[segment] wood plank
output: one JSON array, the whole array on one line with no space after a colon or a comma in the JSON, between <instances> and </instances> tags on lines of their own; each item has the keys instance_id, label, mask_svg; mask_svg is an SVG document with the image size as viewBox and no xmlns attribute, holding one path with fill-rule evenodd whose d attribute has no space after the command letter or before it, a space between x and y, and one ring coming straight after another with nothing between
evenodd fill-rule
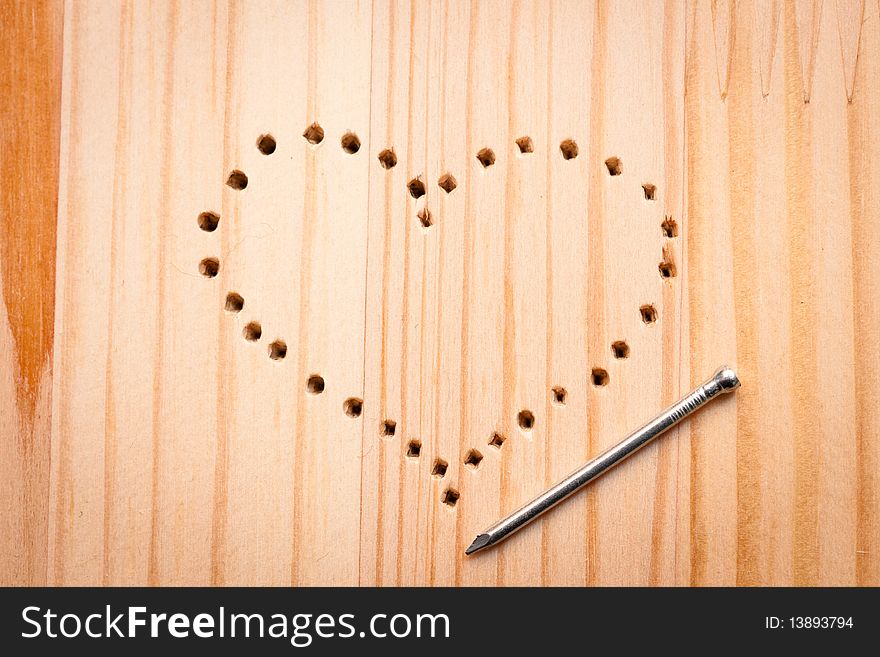
<instances>
[{"instance_id":1,"label":"wood plank","mask_svg":"<svg viewBox=\"0 0 880 657\"><path fill-rule=\"evenodd\" d=\"M0 428L0 534L0 585L46 584L50 432L53 365L56 263L56 226L61 93L63 3L56 1L20 3L11 0L0 3L0 23L3 27L0 42L0 133L2 137L0 160L5 177L0 194L0 396L5 420Z\"/></svg>"},{"instance_id":2,"label":"wood plank","mask_svg":"<svg viewBox=\"0 0 880 657\"><path fill-rule=\"evenodd\" d=\"M858 0L810 3L433 0L105 3L34 4L36 21L19 4L2 6L17 40L3 40L15 93L3 95L3 163L18 182L2 194L0 398L13 420L2 429L2 582L69 584L658 585L880 584L880 457L878 445L880 226L880 4ZM725 361L736 366L744 385L495 550L465 558L462 550L479 531L655 414Z\"/></svg>"},{"instance_id":3,"label":"wood plank","mask_svg":"<svg viewBox=\"0 0 880 657\"><path fill-rule=\"evenodd\" d=\"M880 188L880 119L878 111L880 90L876 82L880 77L880 4L865 3L867 25L862 28L859 58L854 82L852 103L847 107L847 145L849 168L851 267L849 276L852 292L852 357L845 360L852 363L852 393L854 397L855 490L856 522L855 549L855 583L862 586L873 586L880 582L880 552L876 547L880 530L880 445L877 440L880 430L880 414L876 402L880 373L880 307L876 292L880 283L880 212L877 195Z\"/></svg>"}]
</instances>

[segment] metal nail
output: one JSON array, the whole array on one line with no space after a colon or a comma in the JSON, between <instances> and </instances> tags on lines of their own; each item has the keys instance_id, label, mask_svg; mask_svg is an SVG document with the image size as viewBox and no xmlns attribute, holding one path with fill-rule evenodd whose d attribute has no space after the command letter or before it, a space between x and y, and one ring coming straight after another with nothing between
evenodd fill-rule
<instances>
[{"instance_id":1,"label":"metal nail","mask_svg":"<svg viewBox=\"0 0 880 657\"><path fill-rule=\"evenodd\" d=\"M693 413L719 394L731 392L741 385L734 371L727 367L720 367L712 377L652 420L615 445L603 452L525 505L479 534L465 551L468 555L489 547L505 539L622 461Z\"/></svg>"}]
</instances>

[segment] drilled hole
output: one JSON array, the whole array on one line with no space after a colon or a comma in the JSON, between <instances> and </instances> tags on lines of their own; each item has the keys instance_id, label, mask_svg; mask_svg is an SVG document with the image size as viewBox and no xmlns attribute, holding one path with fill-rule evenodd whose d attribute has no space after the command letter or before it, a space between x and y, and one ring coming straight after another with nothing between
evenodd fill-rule
<instances>
[{"instance_id":1,"label":"drilled hole","mask_svg":"<svg viewBox=\"0 0 880 657\"><path fill-rule=\"evenodd\" d=\"M661 276L666 279L671 278L676 276L676 270L675 265L672 261L665 260L660 262L658 267Z\"/></svg>"},{"instance_id":2,"label":"drilled hole","mask_svg":"<svg viewBox=\"0 0 880 657\"><path fill-rule=\"evenodd\" d=\"M421 442L418 440L412 440L408 442L406 452L406 457L412 459L417 459L420 457L421 449Z\"/></svg>"},{"instance_id":3,"label":"drilled hole","mask_svg":"<svg viewBox=\"0 0 880 657\"><path fill-rule=\"evenodd\" d=\"M661 224L661 228L663 235L667 238L673 238L678 236L678 226L676 222L668 215Z\"/></svg>"},{"instance_id":4,"label":"drilled hole","mask_svg":"<svg viewBox=\"0 0 880 657\"><path fill-rule=\"evenodd\" d=\"M314 123L307 127L302 136L311 144L316 145L322 142L324 138L324 130L319 124Z\"/></svg>"},{"instance_id":5,"label":"drilled hole","mask_svg":"<svg viewBox=\"0 0 880 657\"><path fill-rule=\"evenodd\" d=\"M607 168L610 175L615 176L622 174L622 164L621 160L617 157L611 157L605 160L605 164Z\"/></svg>"},{"instance_id":6,"label":"drilled hole","mask_svg":"<svg viewBox=\"0 0 880 657\"><path fill-rule=\"evenodd\" d=\"M518 423L521 429L525 431L530 431L534 426L535 418L532 412L528 410L521 410L518 415Z\"/></svg>"},{"instance_id":7,"label":"drilled hole","mask_svg":"<svg viewBox=\"0 0 880 657\"><path fill-rule=\"evenodd\" d=\"M576 142L570 139L566 139L560 143L560 150L564 159L569 160L576 158L578 156L579 150Z\"/></svg>"},{"instance_id":8,"label":"drilled hole","mask_svg":"<svg viewBox=\"0 0 880 657\"><path fill-rule=\"evenodd\" d=\"M426 190L424 183L418 178L414 178L408 183L407 187L410 194L415 200L425 195Z\"/></svg>"},{"instance_id":9,"label":"drilled hole","mask_svg":"<svg viewBox=\"0 0 880 657\"><path fill-rule=\"evenodd\" d=\"M652 324L656 321L657 317L656 309L652 305L648 304L640 307L640 312L643 323L648 324Z\"/></svg>"},{"instance_id":10,"label":"drilled hole","mask_svg":"<svg viewBox=\"0 0 880 657\"><path fill-rule=\"evenodd\" d=\"M485 168L487 168L495 163L496 158L494 153L491 149L487 148L483 148L478 152L476 156L481 165Z\"/></svg>"},{"instance_id":11,"label":"drilled hole","mask_svg":"<svg viewBox=\"0 0 880 657\"><path fill-rule=\"evenodd\" d=\"M488 442L489 446L500 450L506 439L501 433L494 432Z\"/></svg>"},{"instance_id":12,"label":"drilled hole","mask_svg":"<svg viewBox=\"0 0 880 657\"><path fill-rule=\"evenodd\" d=\"M320 395L325 389L325 381L320 375L314 374L307 379L307 384L306 388L308 393L314 395Z\"/></svg>"},{"instance_id":13,"label":"drilled hole","mask_svg":"<svg viewBox=\"0 0 880 657\"><path fill-rule=\"evenodd\" d=\"M219 215L211 211L207 211L199 214L197 221L201 230L208 232L213 232L218 227L220 219Z\"/></svg>"},{"instance_id":14,"label":"drilled hole","mask_svg":"<svg viewBox=\"0 0 880 657\"><path fill-rule=\"evenodd\" d=\"M384 149L378 154L377 158L380 164L383 168L387 170L393 168L397 163L397 158L393 150L389 149Z\"/></svg>"},{"instance_id":15,"label":"drilled hole","mask_svg":"<svg viewBox=\"0 0 880 657\"><path fill-rule=\"evenodd\" d=\"M472 469L477 469L483 459L483 455L475 449L470 449L466 455L464 461L464 465Z\"/></svg>"},{"instance_id":16,"label":"drilled hole","mask_svg":"<svg viewBox=\"0 0 880 657\"><path fill-rule=\"evenodd\" d=\"M453 175L447 173L443 175L439 178L438 183L439 187L444 190L447 194L452 192L457 186L457 182Z\"/></svg>"},{"instance_id":17,"label":"drilled hole","mask_svg":"<svg viewBox=\"0 0 880 657\"><path fill-rule=\"evenodd\" d=\"M438 458L434 461L432 468L431 475L438 479L442 479L445 475L447 471L448 467L447 462L442 459Z\"/></svg>"},{"instance_id":18,"label":"drilled hole","mask_svg":"<svg viewBox=\"0 0 880 657\"><path fill-rule=\"evenodd\" d=\"M260 152L265 155L270 155L274 153L277 147L277 141L269 134L264 134L259 137L257 141L257 147Z\"/></svg>"},{"instance_id":19,"label":"drilled hole","mask_svg":"<svg viewBox=\"0 0 880 657\"><path fill-rule=\"evenodd\" d=\"M455 507L460 498L459 492L454 489L450 488L445 490L441 499L442 503L447 506L451 508Z\"/></svg>"},{"instance_id":20,"label":"drilled hole","mask_svg":"<svg viewBox=\"0 0 880 657\"><path fill-rule=\"evenodd\" d=\"M258 341L262 335L262 329L260 323L255 321L252 321L244 326L242 333L244 338L249 341Z\"/></svg>"},{"instance_id":21,"label":"drilled hole","mask_svg":"<svg viewBox=\"0 0 880 657\"><path fill-rule=\"evenodd\" d=\"M358 398L349 398L344 401L343 406L344 413L349 417L356 418L361 415L363 408L363 401Z\"/></svg>"},{"instance_id":22,"label":"drilled hole","mask_svg":"<svg viewBox=\"0 0 880 657\"><path fill-rule=\"evenodd\" d=\"M387 418L382 424L381 430L382 436L387 437L394 437L396 430L396 422Z\"/></svg>"},{"instance_id":23,"label":"drilled hole","mask_svg":"<svg viewBox=\"0 0 880 657\"><path fill-rule=\"evenodd\" d=\"M554 404L561 406L565 405L567 396L567 391L562 387L556 386L558 387L553 387L551 392L552 396L552 400Z\"/></svg>"},{"instance_id":24,"label":"drilled hole","mask_svg":"<svg viewBox=\"0 0 880 657\"><path fill-rule=\"evenodd\" d=\"M199 264L199 271L202 276L209 278L213 278L218 275L220 268L220 260L214 257L209 257L203 259Z\"/></svg>"},{"instance_id":25,"label":"drilled hole","mask_svg":"<svg viewBox=\"0 0 880 657\"><path fill-rule=\"evenodd\" d=\"M593 368L591 374L591 380L594 386L601 387L606 386L609 381L609 377L608 373L605 369L599 368Z\"/></svg>"},{"instance_id":26,"label":"drilled hole","mask_svg":"<svg viewBox=\"0 0 880 657\"><path fill-rule=\"evenodd\" d=\"M533 142L531 138L527 136L523 136L516 140L516 144L521 154L526 154L533 153L534 147Z\"/></svg>"},{"instance_id":27,"label":"drilled hole","mask_svg":"<svg viewBox=\"0 0 880 657\"><path fill-rule=\"evenodd\" d=\"M270 344L268 348L268 353L271 360L283 360L287 354L287 345L283 340L277 339Z\"/></svg>"},{"instance_id":28,"label":"drilled hole","mask_svg":"<svg viewBox=\"0 0 880 657\"><path fill-rule=\"evenodd\" d=\"M423 208L418 211L417 216L421 223L424 228L428 228L432 226L433 222L432 216L430 212L427 208Z\"/></svg>"},{"instance_id":29,"label":"drilled hole","mask_svg":"<svg viewBox=\"0 0 880 657\"><path fill-rule=\"evenodd\" d=\"M231 188L237 190L242 190L246 188L248 184L248 177L241 171L236 169L231 172L228 177L226 183Z\"/></svg>"},{"instance_id":30,"label":"drilled hole","mask_svg":"<svg viewBox=\"0 0 880 657\"><path fill-rule=\"evenodd\" d=\"M225 303L225 311L232 313L238 313L243 309L244 303L244 299L240 294L233 292L228 292Z\"/></svg>"},{"instance_id":31,"label":"drilled hole","mask_svg":"<svg viewBox=\"0 0 880 657\"><path fill-rule=\"evenodd\" d=\"M647 183L642 185L643 190L645 199L651 201L655 200L656 186L649 183Z\"/></svg>"},{"instance_id":32,"label":"drilled hole","mask_svg":"<svg viewBox=\"0 0 880 657\"><path fill-rule=\"evenodd\" d=\"M344 151L349 154L357 153L360 149L361 143L356 134L349 132L341 138L341 145Z\"/></svg>"},{"instance_id":33,"label":"drilled hole","mask_svg":"<svg viewBox=\"0 0 880 657\"><path fill-rule=\"evenodd\" d=\"M619 359L623 359L628 358L630 353L630 349L628 345L625 341L615 341L611 346L614 358Z\"/></svg>"}]
</instances>

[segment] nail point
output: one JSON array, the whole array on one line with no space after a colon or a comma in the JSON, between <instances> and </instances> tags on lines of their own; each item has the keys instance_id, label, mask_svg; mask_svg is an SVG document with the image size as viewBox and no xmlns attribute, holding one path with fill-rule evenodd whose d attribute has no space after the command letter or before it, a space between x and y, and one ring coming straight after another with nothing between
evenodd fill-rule
<instances>
[{"instance_id":1,"label":"nail point","mask_svg":"<svg viewBox=\"0 0 880 657\"><path fill-rule=\"evenodd\" d=\"M478 535L474 540L470 546L465 550L465 554L469 555L487 546L489 542L490 538L489 534L484 533Z\"/></svg>"}]
</instances>

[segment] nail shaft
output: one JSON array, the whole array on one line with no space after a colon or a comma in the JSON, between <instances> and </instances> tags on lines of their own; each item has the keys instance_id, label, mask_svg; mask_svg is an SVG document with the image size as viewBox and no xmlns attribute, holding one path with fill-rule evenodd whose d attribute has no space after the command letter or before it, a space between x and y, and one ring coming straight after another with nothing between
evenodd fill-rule
<instances>
[{"instance_id":1,"label":"nail shaft","mask_svg":"<svg viewBox=\"0 0 880 657\"><path fill-rule=\"evenodd\" d=\"M505 539L628 457L700 408L717 395L733 391L741 384L734 371L723 366L708 380L652 420L563 479L530 502L478 535L465 552L471 554L491 546Z\"/></svg>"}]
</instances>

